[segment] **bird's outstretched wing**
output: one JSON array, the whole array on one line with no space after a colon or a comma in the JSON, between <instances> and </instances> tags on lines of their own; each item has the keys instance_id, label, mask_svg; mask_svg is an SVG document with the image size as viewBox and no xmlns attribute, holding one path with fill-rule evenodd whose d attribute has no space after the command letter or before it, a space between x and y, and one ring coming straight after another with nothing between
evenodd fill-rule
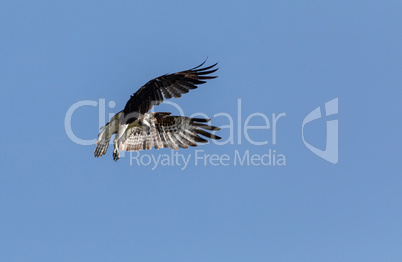
<instances>
[{"instance_id":1,"label":"bird's outstretched wing","mask_svg":"<svg viewBox=\"0 0 402 262\"><path fill-rule=\"evenodd\" d=\"M201 67L204 65L205 61L200 65L188 70L170 74L166 74L149 81L130 97L123 111L126 123L130 123L135 120L136 116L147 113L154 105L159 105L165 99L169 99L173 97L178 98L183 94L189 92L190 89L195 89L200 84L206 83L206 80L218 77L208 75L211 74L218 70L217 68L214 69L217 63L207 67Z\"/></svg>"},{"instance_id":2,"label":"bird's outstretched wing","mask_svg":"<svg viewBox=\"0 0 402 262\"><path fill-rule=\"evenodd\" d=\"M96 147L94 151L94 156L96 157L100 157L105 154L108 148L110 140L112 135L117 133L119 128L118 126L119 124L119 119L121 115L121 112L119 112L111 118L111 119L105 126L101 128L101 132L98 135L98 139L96 143Z\"/></svg>"},{"instance_id":3,"label":"bird's outstretched wing","mask_svg":"<svg viewBox=\"0 0 402 262\"><path fill-rule=\"evenodd\" d=\"M191 118L179 116L170 116L170 113L149 113L144 117L151 116L148 120L149 126L141 125L143 126L129 128L119 141L118 146L119 150L126 151L131 151L148 150L153 148L157 149L165 147L175 149L193 147L197 146L197 143L204 143L209 142L198 135L201 135L207 138L219 140L220 137L206 131L217 131L221 128L204 124L210 121L209 119L195 118Z\"/></svg>"}]
</instances>

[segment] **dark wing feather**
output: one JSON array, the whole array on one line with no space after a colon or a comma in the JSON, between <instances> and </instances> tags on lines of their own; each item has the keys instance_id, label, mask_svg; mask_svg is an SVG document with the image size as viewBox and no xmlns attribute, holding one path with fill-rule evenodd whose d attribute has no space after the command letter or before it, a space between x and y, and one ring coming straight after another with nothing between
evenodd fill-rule
<instances>
[{"instance_id":1,"label":"dark wing feather","mask_svg":"<svg viewBox=\"0 0 402 262\"><path fill-rule=\"evenodd\" d=\"M209 75L219 70L217 68L213 68L218 64L216 63L210 66L201 68L204 65L205 61L198 66L188 70L170 74L166 74L149 81L131 96L124 109L125 122L130 123L135 120L138 116L146 113L155 105L159 105L165 99L169 99L173 97L177 98L193 89L197 88L197 85L206 83L206 80L218 77Z\"/></svg>"},{"instance_id":2,"label":"dark wing feather","mask_svg":"<svg viewBox=\"0 0 402 262\"><path fill-rule=\"evenodd\" d=\"M177 116L171 116L166 113L150 113L153 115L150 121L148 120L150 127L146 126L134 127L128 130L119 143L119 150L128 151L150 150L153 147L157 149L165 147L175 149L193 147L197 146L197 143L204 143L208 142L206 139L200 136L201 135L207 138L219 140L220 137L206 131L217 131L221 128L203 124L209 121L209 119L192 118ZM150 114L146 114L148 117Z\"/></svg>"}]
</instances>

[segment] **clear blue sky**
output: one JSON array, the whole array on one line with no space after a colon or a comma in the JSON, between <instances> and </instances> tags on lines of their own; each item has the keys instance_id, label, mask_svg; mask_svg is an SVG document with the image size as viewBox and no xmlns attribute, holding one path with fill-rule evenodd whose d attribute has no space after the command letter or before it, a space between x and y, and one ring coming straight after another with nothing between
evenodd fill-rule
<instances>
[{"instance_id":1,"label":"clear blue sky","mask_svg":"<svg viewBox=\"0 0 402 262\"><path fill-rule=\"evenodd\" d=\"M402 178L399 165L401 156L402 5L399 1L76 1L4 1L0 2L0 85L2 121L2 138L0 188L0 261L243 261L402 261ZM274 150L286 157L286 166L233 165L195 165L193 160L183 171L181 166L130 165L128 154L115 164L110 150L100 159L93 158L94 145L79 145L70 140L65 131L65 115L70 106L82 100L116 102L116 108L107 108L107 114L121 110L131 94L147 81L157 76L190 68L207 58L209 63L219 62L218 78L180 98L171 101L179 104L187 115L202 111L211 117L214 125L223 126L228 124L224 117L212 117L217 113L228 113L234 117L234 144L220 145L215 144L178 151L186 157L194 157L197 148L206 154L234 156L235 152L262 155ZM339 121L339 162L333 165L313 154L303 143L301 129L303 120L310 112L334 98L339 99L339 114L327 118ZM269 140L267 145L252 145L241 133L242 143L238 143L237 99L242 101L242 127L248 115L258 112L272 118L272 114L287 113L278 121L276 145L272 143L272 130L249 130L250 137L257 141ZM95 139L99 128L97 107L85 106L74 112L72 119L73 132L82 139ZM318 148L325 149L326 116L305 127L305 140ZM170 149L143 152L150 158L171 153ZM264 125L263 117L250 119L249 125ZM229 128L218 132L226 140L231 134ZM161 105L156 111L172 110L168 105Z\"/></svg>"}]
</instances>

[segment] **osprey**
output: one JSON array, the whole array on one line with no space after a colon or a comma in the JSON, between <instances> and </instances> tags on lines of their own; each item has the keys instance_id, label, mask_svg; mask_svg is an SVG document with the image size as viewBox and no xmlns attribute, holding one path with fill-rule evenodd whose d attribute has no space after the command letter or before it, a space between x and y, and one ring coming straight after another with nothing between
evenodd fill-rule
<instances>
[{"instance_id":1,"label":"osprey","mask_svg":"<svg viewBox=\"0 0 402 262\"><path fill-rule=\"evenodd\" d=\"M221 139L220 137L206 131L218 131L220 128L205 124L211 119L196 118L192 118L181 116L171 116L171 113L165 112L147 112L155 105L159 105L164 99L177 98L191 89L196 89L197 85L205 83L207 79L212 79L218 77L209 75L215 72L217 63L211 66L200 68L205 64L205 60L201 65L188 70L170 74L166 74L149 81L131 96L123 110L113 116L107 124L101 128L94 152L95 157L100 157L106 153L112 135L116 134L113 143L114 147L113 158L116 162L119 158L119 151L134 151L164 148L171 148L175 150L179 148L185 148L197 146L197 143L205 143L208 141L198 135L213 139Z\"/></svg>"}]
</instances>

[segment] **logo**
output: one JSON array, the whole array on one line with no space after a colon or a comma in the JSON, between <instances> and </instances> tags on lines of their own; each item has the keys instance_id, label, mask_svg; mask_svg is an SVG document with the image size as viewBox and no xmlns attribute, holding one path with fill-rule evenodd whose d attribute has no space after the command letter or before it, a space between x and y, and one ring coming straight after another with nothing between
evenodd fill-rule
<instances>
[{"instance_id":1,"label":"logo","mask_svg":"<svg viewBox=\"0 0 402 262\"><path fill-rule=\"evenodd\" d=\"M334 164L338 163L338 120L330 120L326 121L326 131L327 129L326 138L326 146L325 150L321 150L313 146L306 141L304 137L304 129L305 125L309 123L322 117L321 111L321 107L317 107L304 118L302 125L302 136L303 142L308 149L318 156L331 163ZM325 103L325 116L338 115L338 97L332 100Z\"/></svg>"},{"instance_id":2,"label":"logo","mask_svg":"<svg viewBox=\"0 0 402 262\"><path fill-rule=\"evenodd\" d=\"M189 165L200 166L225 166L229 165L238 166L261 166L282 167L287 165L286 153L278 148L278 141L284 139L278 132L278 128L287 116L286 112L267 114L260 112L254 112L248 115L243 115L242 108L242 101L239 97L231 115L227 112L220 112L210 116L200 112L191 115L185 114L183 108L171 101L164 101L165 106L174 107L166 110L176 115L193 117L212 118L214 123L220 123L221 132L226 131L228 135L220 141L210 141L218 146L229 145L234 145L219 154L211 154L203 150L198 150L186 152L166 151L154 152L130 152L126 154L121 150L121 157L129 157L130 165L143 166L151 166L153 170L160 166L177 166L185 170ZM302 139L304 144L308 149L321 158L333 164L338 164L338 120L336 116L338 112L338 97L325 103L325 107L317 107L306 116L302 122ZM111 119L114 114L108 109L114 109L117 104L102 98L97 101L89 100L79 101L70 106L65 115L65 131L70 140L79 145L95 145L97 140L95 128L91 139L81 139L73 132L72 119L75 112L83 107L90 107L97 108L99 127L105 125L107 119ZM325 150L316 147L305 140L305 125L322 118L326 120L326 133ZM247 142L248 147L237 147ZM258 149L262 147L266 148L264 150Z\"/></svg>"}]
</instances>

